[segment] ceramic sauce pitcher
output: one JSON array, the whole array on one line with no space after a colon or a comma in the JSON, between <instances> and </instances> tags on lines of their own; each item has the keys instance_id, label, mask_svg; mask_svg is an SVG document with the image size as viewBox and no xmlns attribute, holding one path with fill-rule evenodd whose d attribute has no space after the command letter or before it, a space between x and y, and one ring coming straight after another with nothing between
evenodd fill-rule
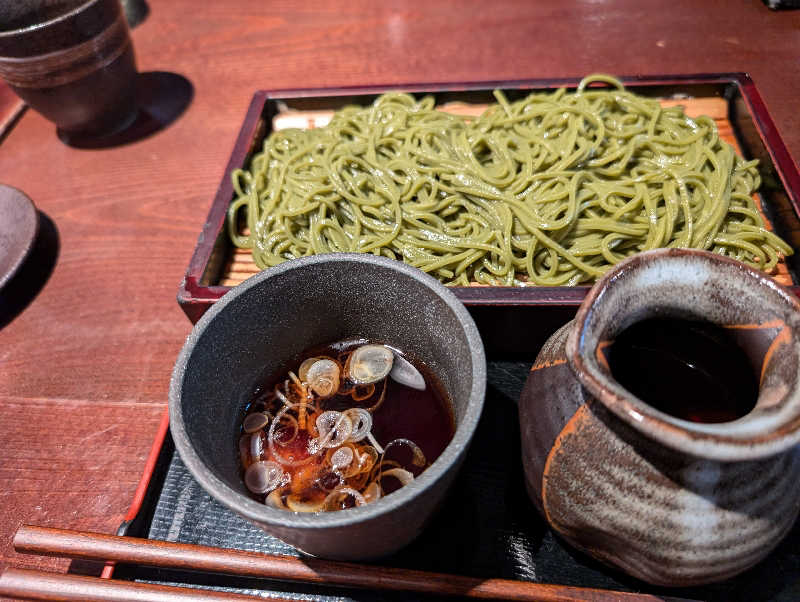
<instances>
[{"instance_id":1,"label":"ceramic sauce pitcher","mask_svg":"<svg viewBox=\"0 0 800 602\"><path fill-rule=\"evenodd\" d=\"M641 579L657 585L694 585L721 580L745 570L766 556L789 531L800 509L800 310L798 300L763 274L730 259L702 251L671 249L639 254L618 265L591 289L574 320L555 333L542 349L528 377L519 406L524 468L528 493L554 530L574 546ZM701 350L697 353L722 363L724 376L718 389L724 389L749 370L754 384L752 406L743 416L698 422L642 400L652 392L680 390L685 380L679 373L650 383L645 355L633 357L644 387L635 396L612 375L615 340L632 325L659 319L664 324L709 324L736 342L730 353ZM717 402L716 395L703 395L696 407ZM746 364L724 364L737 354ZM683 402L681 394L669 394L673 401Z\"/></svg>"}]
</instances>

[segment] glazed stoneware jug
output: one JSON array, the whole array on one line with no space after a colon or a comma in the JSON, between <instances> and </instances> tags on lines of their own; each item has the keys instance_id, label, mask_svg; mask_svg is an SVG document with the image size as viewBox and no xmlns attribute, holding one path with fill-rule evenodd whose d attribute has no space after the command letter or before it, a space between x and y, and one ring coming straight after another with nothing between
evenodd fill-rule
<instances>
[{"instance_id":1,"label":"glazed stoneware jug","mask_svg":"<svg viewBox=\"0 0 800 602\"><path fill-rule=\"evenodd\" d=\"M527 491L552 528L573 546L642 580L658 585L683 586L719 581L741 572L765 557L789 531L800 509L800 306L796 298L759 272L733 260L702 251L670 249L639 254L619 264L591 289L574 320L557 331L543 347L526 381L519 405L523 460ZM694 422L656 409L621 386L610 373L607 350L630 325L654 318L715 324L731 335L753 373L755 404L747 414L726 422Z\"/></svg>"}]
</instances>

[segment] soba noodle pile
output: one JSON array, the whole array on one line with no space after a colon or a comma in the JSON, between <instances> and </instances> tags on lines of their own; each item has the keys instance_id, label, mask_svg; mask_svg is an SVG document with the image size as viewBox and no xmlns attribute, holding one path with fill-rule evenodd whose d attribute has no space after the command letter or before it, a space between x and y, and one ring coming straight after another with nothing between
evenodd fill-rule
<instances>
[{"instance_id":1,"label":"soba noodle pile","mask_svg":"<svg viewBox=\"0 0 800 602\"><path fill-rule=\"evenodd\" d=\"M271 133L247 170L236 170L232 175L236 197L229 210L228 229L235 246L252 249L255 262L262 269L291 258L327 252L365 252L401 259L449 284L536 285L572 285L593 280L627 256L656 247L688 247L711 250L768 271L774 269L780 254L791 255L791 248L766 228L752 197L760 181L755 161L745 161L720 139L712 118L688 118L680 108L662 108L658 102L627 92L619 81L606 76L585 77L575 92L535 93L513 103L496 90L497 103L473 119L434 110L434 98L395 93L381 96L369 107L349 107L337 112L327 126L310 130L288 129ZM246 214L247 236L238 231L239 212ZM612 88L587 87L595 81L607 82Z\"/></svg>"}]
</instances>

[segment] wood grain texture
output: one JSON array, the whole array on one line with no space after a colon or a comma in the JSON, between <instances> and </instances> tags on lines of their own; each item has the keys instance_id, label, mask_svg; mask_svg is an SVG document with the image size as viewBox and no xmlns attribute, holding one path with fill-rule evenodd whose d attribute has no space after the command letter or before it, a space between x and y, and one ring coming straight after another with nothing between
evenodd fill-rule
<instances>
[{"instance_id":1,"label":"wood grain texture","mask_svg":"<svg viewBox=\"0 0 800 602\"><path fill-rule=\"evenodd\" d=\"M0 576L0 591L27 600L43 600L85 602L216 602L243 601L257 602L264 599L256 596L172 586L153 585L145 583L74 575L65 575L18 568L10 568ZM277 602L290 602L289 598L272 598Z\"/></svg>"},{"instance_id":2,"label":"wood grain texture","mask_svg":"<svg viewBox=\"0 0 800 602\"><path fill-rule=\"evenodd\" d=\"M301 558L129 537L122 537L70 530L50 529L25 525L19 529L14 539L14 546L19 552L93 560L112 560L116 562L182 570L201 570L206 572L316 584L335 584L340 586L444 595L466 598L548 602L586 601L657 602L661 597L633 593L561 586L505 579L486 579L412 570L401 568L328 561L312 558Z\"/></svg>"},{"instance_id":3,"label":"wood grain texture","mask_svg":"<svg viewBox=\"0 0 800 602\"><path fill-rule=\"evenodd\" d=\"M185 76L194 86L194 101L172 126L138 142L102 150L78 150L59 142L54 127L33 111L26 111L0 143L0 181L24 190L57 227L61 247L55 268L31 303L0 331L0 566L67 569L64 561L14 555L10 546L11 534L24 522L113 533L128 508L166 400L171 367L190 326L174 298L253 92L260 89L582 76L599 70L620 75L747 71L753 77L792 155L800 158L800 70L800 11L770 12L760 0L644 2L638 0L406 2L361 0L299 3L291 1L203 3L201 10L194 0L149 0L150 14L132 33L140 71L169 71Z\"/></svg>"}]
</instances>

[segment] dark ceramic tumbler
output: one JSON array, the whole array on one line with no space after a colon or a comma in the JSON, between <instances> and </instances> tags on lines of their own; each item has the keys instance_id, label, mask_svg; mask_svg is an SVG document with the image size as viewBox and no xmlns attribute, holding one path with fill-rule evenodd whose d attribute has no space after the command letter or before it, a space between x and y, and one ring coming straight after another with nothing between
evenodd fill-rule
<instances>
[{"instance_id":1,"label":"dark ceramic tumbler","mask_svg":"<svg viewBox=\"0 0 800 602\"><path fill-rule=\"evenodd\" d=\"M0 3L0 75L29 106L56 124L60 132L66 135L100 135L113 133L129 125L136 116L135 91L136 71L134 55L127 22L118 0L26 0Z\"/></svg>"}]
</instances>

